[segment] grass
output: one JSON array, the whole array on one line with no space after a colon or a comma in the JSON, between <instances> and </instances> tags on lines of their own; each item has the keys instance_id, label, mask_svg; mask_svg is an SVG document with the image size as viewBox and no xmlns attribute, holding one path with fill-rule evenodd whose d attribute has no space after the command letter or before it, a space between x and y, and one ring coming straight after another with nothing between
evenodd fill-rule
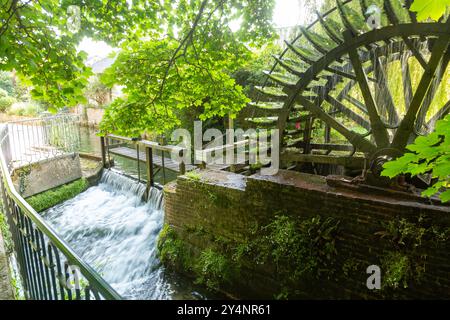
<instances>
[{"instance_id":1,"label":"grass","mask_svg":"<svg viewBox=\"0 0 450 320\"><path fill-rule=\"evenodd\" d=\"M61 203L74 197L84 191L89 187L89 183L86 179L82 178L73 182L44 192L28 198L26 200L37 212L41 212L56 205Z\"/></svg>"}]
</instances>

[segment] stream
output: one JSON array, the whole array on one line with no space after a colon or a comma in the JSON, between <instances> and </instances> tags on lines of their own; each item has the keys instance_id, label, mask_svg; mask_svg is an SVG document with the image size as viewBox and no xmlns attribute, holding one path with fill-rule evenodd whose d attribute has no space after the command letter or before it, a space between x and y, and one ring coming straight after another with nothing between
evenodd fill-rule
<instances>
[{"instance_id":1,"label":"stream","mask_svg":"<svg viewBox=\"0 0 450 320\"><path fill-rule=\"evenodd\" d=\"M204 299L205 295L200 293L201 289L195 287L191 280L186 280L165 271L157 258L157 250L156 245L158 236L163 224L163 201L162 192L156 188L152 188L147 202L141 201L145 190L144 185L113 171L109 170L104 172L99 185L90 188L76 197L46 211L43 215L45 219L70 246L88 263L120 294L126 299Z\"/></svg>"}]
</instances>

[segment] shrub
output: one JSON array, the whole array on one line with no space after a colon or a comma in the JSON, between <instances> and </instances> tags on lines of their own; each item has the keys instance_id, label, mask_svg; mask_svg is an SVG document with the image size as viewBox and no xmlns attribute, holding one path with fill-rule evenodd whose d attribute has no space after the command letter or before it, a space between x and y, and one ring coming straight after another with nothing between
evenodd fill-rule
<instances>
[{"instance_id":1,"label":"shrub","mask_svg":"<svg viewBox=\"0 0 450 320\"><path fill-rule=\"evenodd\" d=\"M13 104L17 101L12 97L8 96L3 96L5 97L0 97L0 112L5 112L11 108L12 104ZM0 90L2 90L1 88ZM1 92L0 94L1 96Z\"/></svg>"},{"instance_id":2,"label":"shrub","mask_svg":"<svg viewBox=\"0 0 450 320\"><path fill-rule=\"evenodd\" d=\"M30 102L18 102L13 104L12 104L10 108L7 113L10 115L27 116L31 117L36 116L41 112L45 110L39 104Z\"/></svg>"},{"instance_id":3,"label":"shrub","mask_svg":"<svg viewBox=\"0 0 450 320\"><path fill-rule=\"evenodd\" d=\"M7 95L12 96L15 94L14 85L12 79L11 73L10 72L0 71L0 89L1 89L7 92ZM1 97L1 93L0 95Z\"/></svg>"},{"instance_id":4,"label":"shrub","mask_svg":"<svg viewBox=\"0 0 450 320\"><path fill-rule=\"evenodd\" d=\"M186 249L181 239L179 239L175 231L167 224L165 224L159 235L157 245L159 259L160 259L162 263L176 270L189 269L189 257Z\"/></svg>"},{"instance_id":5,"label":"shrub","mask_svg":"<svg viewBox=\"0 0 450 320\"><path fill-rule=\"evenodd\" d=\"M198 275L196 282L200 284L204 284L210 289L217 290L225 283L229 283L233 273L233 267L231 264L229 259L224 255L210 248L202 251L196 265L195 264L195 269Z\"/></svg>"},{"instance_id":6,"label":"shrub","mask_svg":"<svg viewBox=\"0 0 450 320\"><path fill-rule=\"evenodd\" d=\"M0 89L0 98L6 97L8 96L8 92L5 90L1 88Z\"/></svg>"}]
</instances>

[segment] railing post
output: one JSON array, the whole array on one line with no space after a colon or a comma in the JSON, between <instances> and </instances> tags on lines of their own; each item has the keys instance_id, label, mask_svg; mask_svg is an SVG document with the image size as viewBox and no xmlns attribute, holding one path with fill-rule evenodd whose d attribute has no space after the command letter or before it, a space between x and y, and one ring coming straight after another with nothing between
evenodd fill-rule
<instances>
[{"instance_id":1,"label":"railing post","mask_svg":"<svg viewBox=\"0 0 450 320\"><path fill-rule=\"evenodd\" d=\"M137 167L138 175L138 179L139 183L141 181L140 176L140 151L139 144L136 144L136 148L137 160Z\"/></svg>"},{"instance_id":2,"label":"railing post","mask_svg":"<svg viewBox=\"0 0 450 320\"><path fill-rule=\"evenodd\" d=\"M166 181L165 166L165 161L164 150L162 150L161 153L162 156L161 160L162 166L163 180L163 184L164 186Z\"/></svg>"},{"instance_id":3,"label":"railing post","mask_svg":"<svg viewBox=\"0 0 450 320\"><path fill-rule=\"evenodd\" d=\"M184 175L186 170L186 167L184 161L184 150L181 150L179 154L181 159L182 159L179 165L179 169L180 175Z\"/></svg>"},{"instance_id":4,"label":"railing post","mask_svg":"<svg viewBox=\"0 0 450 320\"><path fill-rule=\"evenodd\" d=\"M101 147L101 154L102 158L103 168L107 168L108 167L106 161L106 156L105 141L105 137L103 136L100 137Z\"/></svg>"},{"instance_id":5,"label":"railing post","mask_svg":"<svg viewBox=\"0 0 450 320\"><path fill-rule=\"evenodd\" d=\"M145 148L146 152L144 153L146 153L147 179L147 194L150 189L150 188L154 186L153 167L153 152L151 147L147 146Z\"/></svg>"},{"instance_id":6,"label":"railing post","mask_svg":"<svg viewBox=\"0 0 450 320\"><path fill-rule=\"evenodd\" d=\"M229 141L226 141L226 144L230 143L233 147L232 151L233 155L232 159L227 158L228 150L229 149L225 149L225 157L226 161L232 161L232 163L229 163L231 172L236 172L235 159L234 139L234 119L232 118L231 114L229 114L228 119L228 124L229 134L229 138L228 136Z\"/></svg>"}]
</instances>

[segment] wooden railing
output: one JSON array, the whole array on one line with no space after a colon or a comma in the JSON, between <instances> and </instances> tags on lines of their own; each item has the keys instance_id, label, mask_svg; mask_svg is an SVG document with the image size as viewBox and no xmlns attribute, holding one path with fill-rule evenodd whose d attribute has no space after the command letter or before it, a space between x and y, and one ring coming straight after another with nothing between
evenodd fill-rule
<instances>
[{"instance_id":1,"label":"wooden railing","mask_svg":"<svg viewBox=\"0 0 450 320\"><path fill-rule=\"evenodd\" d=\"M165 170L167 169L176 172L181 175L184 175L186 171L186 164L183 159L186 151L186 149L178 146L166 145L161 145L157 142L136 138L126 137L112 134L108 134L101 137L101 150L103 163L106 168L110 166L111 160L110 154L114 154L124 156L132 159L137 160L138 172L138 180L141 181L140 170L140 163L145 162L147 177L147 190L155 185L155 167L159 167L163 173L163 184L165 184L166 177ZM170 157L167 157L165 153L176 154L182 160L177 162ZM120 153L117 148L129 146L130 144L134 148L123 148ZM195 167L189 165L189 169L193 169ZM159 151L160 155L155 154Z\"/></svg>"}]
</instances>

